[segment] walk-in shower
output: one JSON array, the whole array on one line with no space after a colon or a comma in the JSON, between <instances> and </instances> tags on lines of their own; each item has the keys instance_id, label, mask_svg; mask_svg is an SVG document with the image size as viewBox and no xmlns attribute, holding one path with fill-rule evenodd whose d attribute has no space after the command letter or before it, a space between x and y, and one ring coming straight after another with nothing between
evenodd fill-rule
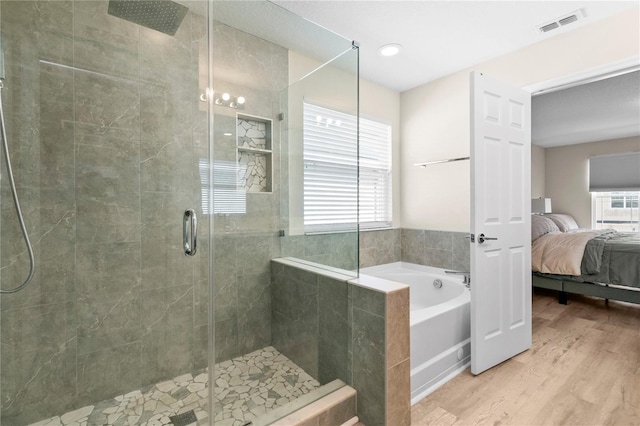
<instances>
[{"instance_id":1,"label":"walk-in shower","mask_svg":"<svg viewBox=\"0 0 640 426\"><path fill-rule=\"evenodd\" d=\"M32 281L16 293L0 295L0 425L10 426L38 424L140 425L165 424L234 425L269 423L297 401L308 401L346 381L346 351L336 352L329 335L346 339L347 329L320 330L327 312L342 312L335 305L320 313L316 306L330 305L325 293L309 294L307 301L316 300L315 318L291 304L297 288L273 275L272 259L294 256L326 268L339 267L352 277L357 269L357 223L334 234L311 234L304 229L303 103L310 102L356 117L358 113L357 70L358 52L351 42L296 16L268 1L44 1L0 1L0 28L6 76L3 90L3 143L12 163L0 168L0 289L18 289L33 262ZM310 329L317 334L313 348L305 338ZM24 222L16 218L17 192ZM311 290L301 274L294 283ZM31 239L33 255L25 247L25 234ZM198 241L194 247L196 214Z\"/></svg>"}]
</instances>

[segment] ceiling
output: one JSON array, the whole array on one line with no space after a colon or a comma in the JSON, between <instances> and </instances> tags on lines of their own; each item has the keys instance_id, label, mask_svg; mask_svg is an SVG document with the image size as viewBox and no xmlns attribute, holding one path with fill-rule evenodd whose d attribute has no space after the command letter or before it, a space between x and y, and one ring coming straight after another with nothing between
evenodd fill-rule
<instances>
[{"instance_id":1,"label":"ceiling","mask_svg":"<svg viewBox=\"0 0 640 426\"><path fill-rule=\"evenodd\" d=\"M640 134L640 70L630 73L538 96L532 97L532 143L546 148L550 147L636 136Z\"/></svg>"},{"instance_id":2,"label":"ceiling","mask_svg":"<svg viewBox=\"0 0 640 426\"><path fill-rule=\"evenodd\" d=\"M400 92L405 91L488 60L517 50L638 6L636 1L398 1L269 0L274 3L351 40L355 40L360 46L360 73L361 77ZM628 75L533 97L533 111L532 142L543 147L549 147L640 135L640 87L639 72ZM539 26L581 9L585 18L544 34L538 30ZM389 43L397 43L404 47L396 57L384 57L378 54L378 47Z\"/></svg>"},{"instance_id":3,"label":"ceiling","mask_svg":"<svg viewBox=\"0 0 640 426\"><path fill-rule=\"evenodd\" d=\"M358 43L360 47L360 75L366 79L401 92L554 36L608 17L625 10L639 6L637 1L412 1L388 0L384 1L280 0L271 1L303 17ZM538 32L538 26L570 13L582 8L585 19L546 33ZM378 54L378 47L389 43L398 43L404 47L396 57L383 57Z\"/></svg>"}]
</instances>

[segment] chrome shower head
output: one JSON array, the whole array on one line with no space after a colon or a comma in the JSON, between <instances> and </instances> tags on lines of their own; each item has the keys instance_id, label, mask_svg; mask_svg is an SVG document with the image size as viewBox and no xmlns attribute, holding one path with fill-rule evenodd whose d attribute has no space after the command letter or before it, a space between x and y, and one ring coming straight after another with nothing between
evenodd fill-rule
<instances>
[{"instance_id":1,"label":"chrome shower head","mask_svg":"<svg viewBox=\"0 0 640 426\"><path fill-rule=\"evenodd\" d=\"M108 13L112 15L160 32L173 36L176 32L189 9L185 6L169 0L109 0Z\"/></svg>"}]
</instances>

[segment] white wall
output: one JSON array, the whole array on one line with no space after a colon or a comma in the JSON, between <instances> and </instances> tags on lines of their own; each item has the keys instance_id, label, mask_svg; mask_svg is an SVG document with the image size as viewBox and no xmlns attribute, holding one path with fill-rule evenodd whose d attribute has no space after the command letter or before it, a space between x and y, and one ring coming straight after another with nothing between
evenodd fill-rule
<instances>
[{"instance_id":1,"label":"white wall","mask_svg":"<svg viewBox=\"0 0 640 426\"><path fill-rule=\"evenodd\" d=\"M303 179L301 143L302 139L302 98L310 99L322 105L349 113L355 114L355 83L353 74L339 67L344 64L348 65L352 63L351 52L346 53L345 60L318 69L320 63L290 50L289 55L289 87L288 100L290 107L288 146L289 157L288 168L289 198L288 208L289 216L289 232L294 235L303 233L303 222L302 185ZM400 159L400 93L365 80L359 79L359 113L368 118L378 119L390 124L392 128L392 137L393 227L400 227L400 196L401 192Z\"/></svg>"},{"instance_id":2,"label":"white wall","mask_svg":"<svg viewBox=\"0 0 640 426\"><path fill-rule=\"evenodd\" d=\"M401 168L401 227L465 232L469 230L470 204L469 161L432 166L426 169L415 167L413 163L470 155L469 116L469 73L473 70L481 71L492 77L520 87L558 78L640 55L640 30L638 17L639 9L633 9L605 20L559 35L512 53L491 60L402 93L400 98Z\"/></svg>"},{"instance_id":3,"label":"white wall","mask_svg":"<svg viewBox=\"0 0 640 426\"><path fill-rule=\"evenodd\" d=\"M545 160L545 148L532 144L531 149L531 198L545 198L545 167L546 169Z\"/></svg>"},{"instance_id":4,"label":"white wall","mask_svg":"<svg viewBox=\"0 0 640 426\"><path fill-rule=\"evenodd\" d=\"M591 228L591 198L588 186L589 177L588 170L588 159L592 156L621 153L640 152L640 137L632 137L613 140L549 148L545 148L546 180L545 190L547 198L551 198L553 212L560 213L568 213L573 216L580 227Z\"/></svg>"}]
</instances>

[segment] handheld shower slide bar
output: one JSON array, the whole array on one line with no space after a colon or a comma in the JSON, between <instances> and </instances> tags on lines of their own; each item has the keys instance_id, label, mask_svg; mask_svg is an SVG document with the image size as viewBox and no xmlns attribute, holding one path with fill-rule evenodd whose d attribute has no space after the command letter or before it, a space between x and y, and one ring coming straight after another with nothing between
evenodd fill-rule
<instances>
[{"instance_id":1,"label":"handheld shower slide bar","mask_svg":"<svg viewBox=\"0 0 640 426\"><path fill-rule=\"evenodd\" d=\"M8 294L15 293L25 288L31 281L35 272L35 259L32 246L27 232L16 189L9 153L7 136L2 101L2 91L4 87L5 74L4 61L4 57L2 45L2 36L0 33L0 123L3 149L5 156L5 161L12 195L21 230L26 244L30 262L30 267L28 275L25 281L20 285L12 289L4 290L0 289L0 294Z\"/></svg>"}]
</instances>

